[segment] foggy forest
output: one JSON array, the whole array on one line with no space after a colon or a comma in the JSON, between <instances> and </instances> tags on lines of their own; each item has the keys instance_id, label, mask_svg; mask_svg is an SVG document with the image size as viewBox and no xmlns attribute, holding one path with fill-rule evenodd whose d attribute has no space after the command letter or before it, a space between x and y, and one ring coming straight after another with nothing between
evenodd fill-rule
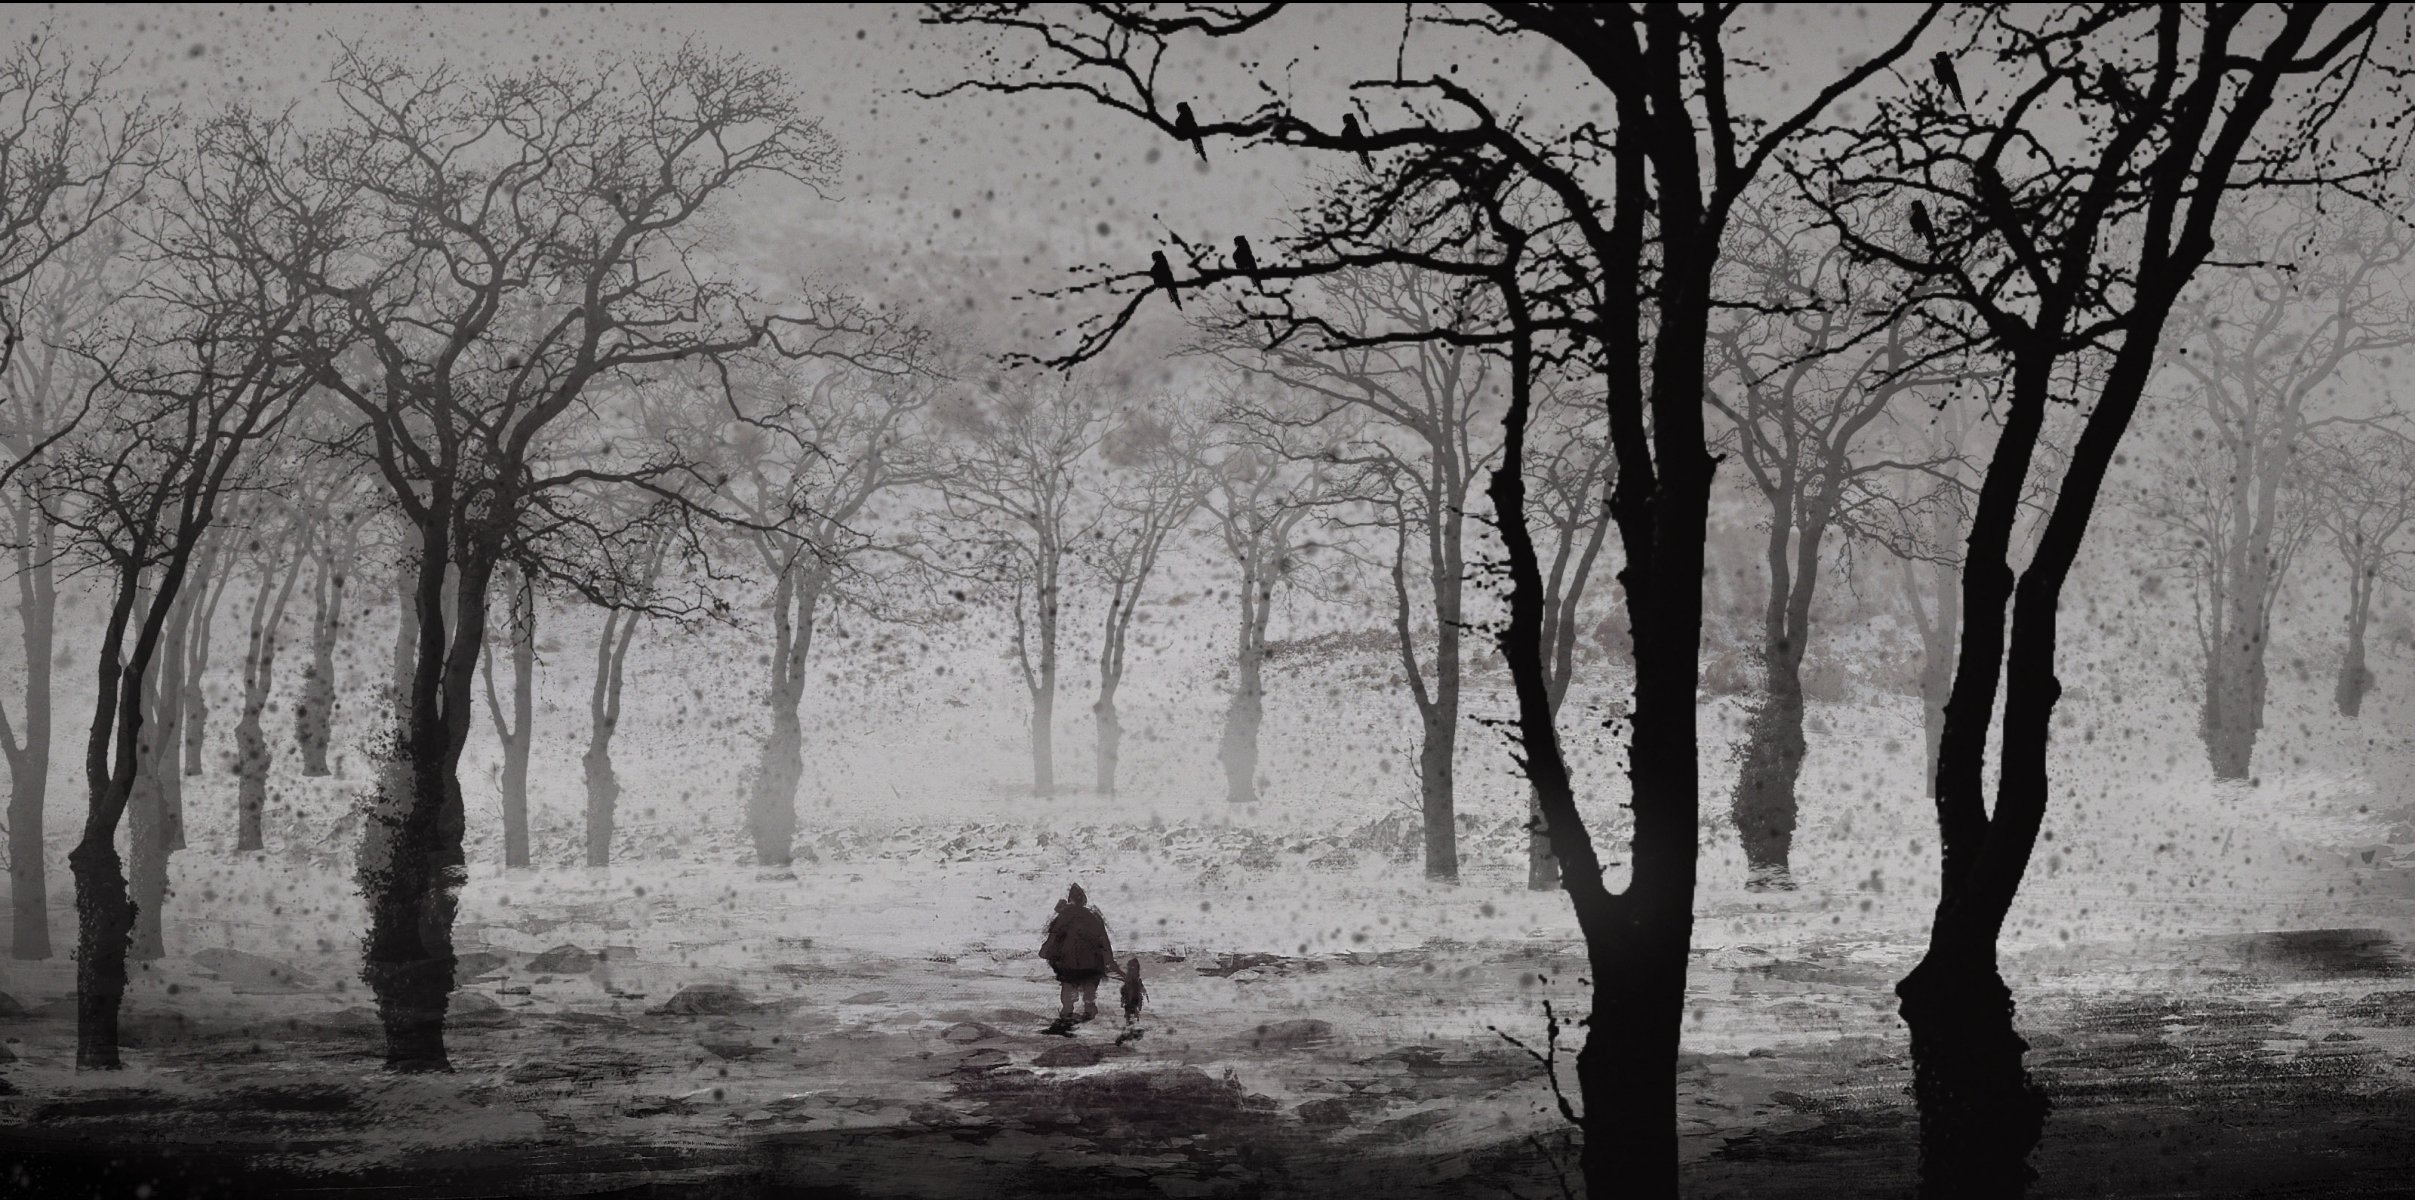
<instances>
[{"instance_id":1,"label":"foggy forest","mask_svg":"<svg viewBox=\"0 0 2415 1200\"><path fill-rule=\"evenodd\" d=\"M946 4L915 6L12 6L0 11L0 879L0 1194L33 1197L2063 1197L2415 1197L2415 413L2396 367L2415 347L2415 10L2391 4Z\"/></svg>"}]
</instances>

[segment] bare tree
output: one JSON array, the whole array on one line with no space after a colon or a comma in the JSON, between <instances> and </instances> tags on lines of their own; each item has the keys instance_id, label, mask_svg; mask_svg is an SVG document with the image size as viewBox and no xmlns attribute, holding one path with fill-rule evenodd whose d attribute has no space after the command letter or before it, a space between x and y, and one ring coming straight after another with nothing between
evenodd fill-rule
<instances>
[{"instance_id":1,"label":"bare tree","mask_svg":"<svg viewBox=\"0 0 2415 1200\"><path fill-rule=\"evenodd\" d=\"M1297 339L1266 340L1247 314L1210 341L1220 358L1307 403L1300 415L1252 414L1258 424L1287 419L1316 426L1347 420L1356 435L1336 453L1355 473L1362 496L1390 534L1390 560L1383 564L1394 598L1393 623L1399 663L1421 723L1418 759L1426 875L1439 881L1458 878L1455 766L1462 711L1469 496L1498 447L1486 435L1498 409L1492 357L1440 334L1484 321L1463 285L1405 264L1319 279L1311 304L1317 325L1355 335L1323 348ZM1430 654L1418 627L1429 620L1433 629Z\"/></svg>"},{"instance_id":2,"label":"bare tree","mask_svg":"<svg viewBox=\"0 0 2415 1200\"><path fill-rule=\"evenodd\" d=\"M877 354L884 322L837 298L808 298L784 315L759 314L751 289L707 270L698 252L703 222L748 182L783 178L812 189L830 180L838 151L819 124L804 118L778 72L687 48L662 58L608 62L595 69L540 66L479 79L346 53L329 85L341 118L303 143L260 129L259 156L280 165L288 222L334 228L345 250L333 263L278 263L338 309L331 322L364 344L360 357L331 354L325 330L296 339L318 383L350 402L365 425L361 442L410 531L417 640L407 717L380 781L359 871L372 916L363 975L376 995L392 1070L447 1070L442 1024L455 977L450 927L465 869L459 759L472 718L493 573L507 560L560 576L546 538L583 539L593 524L575 506L595 486L633 487L669 498L696 480L696 463L673 454L577 465L557 443L593 417L594 388L768 346L795 355Z\"/></svg>"},{"instance_id":3,"label":"bare tree","mask_svg":"<svg viewBox=\"0 0 2415 1200\"><path fill-rule=\"evenodd\" d=\"M937 482L952 538L966 557L958 569L1010 594L1014 625L1013 653L1028 697L1033 794L1046 797L1056 789L1053 751L1065 559L1103 520L1083 487L1093 453L1110 427L1090 391L1068 385L1032 382L1004 387L983 400L960 405L944 417L958 434L946 454L947 468Z\"/></svg>"},{"instance_id":4,"label":"bare tree","mask_svg":"<svg viewBox=\"0 0 2415 1200\"><path fill-rule=\"evenodd\" d=\"M611 746L620 724L627 655L646 612L639 604L604 605L604 621L598 635L589 704L590 730L588 745L581 758L586 794L584 861L590 867L609 866L621 785L611 757ZM659 580L672 539L667 529L655 536L640 575L635 580L641 596L652 591Z\"/></svg>"},{"instance_id":5,"label":"bare tree","mask_svg":"<svg viewBox=\"0 0 2415 1200\"><path fill-rule=\"evenodd\" d=\"M2342 659L2333 696L2340 715L2355 720L2375 680L2367 661L2367 632L2377 591L2386 584L2404 586L2407 549L2401 542L2415 518L2415 445L2393 432L2341 429L2312 439L2296 455L2294 486L2304 494L2301 501L2332 545L2349 580Z\"/></svg>"},{"instance_id":6,"label":"bare tree","mask_svg":"<svg viewBox=\"0 0 2415 1200\"><path fill-rule=\"evenodd\" d=\"M1886 287L1809 213L1769 203L1740 213L1729 258L1735 269L1736 315L1712 332L1718 367L1731 387L1713 386L1706 396L1731 427L1724 439L1767 508L1765 558L1768 585L1761 638L1764 691L1746 727L1732 809L1751 874L1748 888L1791 890L1791 848L1799 807L1796 785L1806 751L1803 665L1810 646L1815 592L1828 566L1828 538L1893 541L1904 515L1889 477L1907 472L1950 480L1950 462L1925 458L1923 440L1907 437L1907 407L1920 411L1920 392L1956 381L1952 373L1929 361L1923 341L1900 321L1872 330L1859 293Z\"/></svg>"},{"instance_id":7,"label":"bare tree","mask_svg":"<svg viewBox=\"0 0 2415 1200\"><path fill-rule=\"evenodd\" d=\"M1098 653L1099 690L1092 708L1096 724L1095 790L1102 795L1115 793L1122 732L1116 697L1127 673L1129 635L1145 592L1168 540L1189 522L1203 500L1208 477L1199 446L1205 431L1177 406L1165 411L1133 409L1100 446L1105 465L1100 521L1076 551L1108 592Z\"/></svg>"},{"instance_id":8,"label":"bare tree","mask_svg":"<svg viewBox=\"0 0 2415 1200\"><path fill-rule=\"evenodd\" d=\"M769 670L765 700L770 724L748 790L746 817L759 864L784 867L791 861L797 824L795 801L804 773L804 738L800 712L815 629L840 602L877 607L884 584L880 564L901 563L883 506L902 491L932 479L935 466L922 427L936 380L904 359L884 370L827 370L808 380L789 368L763 372L752 385L767 395L762 416L723 423L720 472L732 504L757 526L748 535L771 582Z\"/></svg>"},{"instance_id":9,"label":"bare tree","mask_svg":"<svg viewBox=\"0 0 2415 1200\"><path fill-rule=\"evenodd\" d=\"M108 583L109 605L97 648L98 690L86 748L88 810L81 839L68 858L77 883L78 1066L119 1067L118 1018L126 983L126 957L137 914L114 838L145 768L147 688L196 556L241 461L280 425L305 387L305 377L283 353L283 338L306 318L308 298L228 251L235 229L295 239L288 252L305 259L316 252L307 232L265 220L262 171L225 149L215 125L146 239L147 281L133 296L124 336L84 351L103 376L112 398L56 461L65 502L50 515L67 526ZM171 757L166 747L151 745L153 765Z\"/></svg>"},{"instance_id":10,"label":"bare tree","mask_svg":"<svg viewBox=\"0 0 2415 1200\"><path fill-rule=\"evenodd\" d=\"M2276 259L2226 272L2193 285L2175 308L2174 344L2168 358L2199 401L2185 437L2166 438L2168 462L2145 512L2182 540L2184 571L2194 585L2204 686L2200 732L2216 778L2247 779L2266 704L2268 651L2273 607L2297 552L2315 533L2316 516L2289 485L2294 458L2309 436L2341 422L2368 418L2327 409L2322 402L2349 364L2415 343L2415 305L2408 300L2406 268L2415 237L2395 215L2367 211L2331 212L2309 197L2283 193L2229 214L2216 234L2225 258L2247 261L2278 248Z\"/></svg>"},{"instance_id":11,"label":"bare tree","mask_svg":"<svg viewBox=\"0 0 2415 1200\"><path fill-rule=\"evenodd\" d=\"M2061 687L2053 669L2060 598L2107 473L2159 360L2164 321L2215 248L2216 219L2231 192L2259 185L2328 179L2354 189L2378 177L2333 144L2327 125L2357 83L2392 76L2367 70L2384 6L2360 6L2341 19L2314 8L2237 5L2195 13L2178 8L2036 10L2000 5L1970 12L1963 41L1945 59L2002 63L2010 79L1962 100L1929 83L1832 132L1831 177L1809 187L1854 250L1911 276L1921 314L2001 356L2000 428L1971 517L1962 572L1961 644L1935 781L1943 885L1926 955L1897 988L1910 1036L1921 1128L1923 1196L2014 1195L2025 1190L2048 1102L2025 1068L2011 994L1998 969L1996 943L2029 862L2050 797L2046 754ZM2078 391L2086 412L2034 550L2017 573L2010 546L2050 407ZM1992 805L1984 767L1999 694L2004 717ZM2261 126L2283 95L2301 116L2268 133ZM1909 232L1891 215L1908 210Z\"/></svg>"},{"instance_id":12,"label":"bare tree","mask_svg":"<svg viewBox=\"0 0 2415 1200\"><path fill-rule=\"evenodd\" d=\"M990 28L1011 50L992 60L1011 73L960 84L1004 93L1064 91L1144 122L1170 139L1238 139L1383 160L1376 182L1327 190L1307 215L1310 224L1252 270L1191 251L1184 272L1135 270L1092 279L1072 290L1112 296L1052 361L1080 361L1110 344L1143 302L1167 285L1177 293L1242 281L1264 296L1272 342L1291 335L1350 342L1283 305L1288 281L1395 263L1482 282L1505 302L1492 327L1435 331L1440 340L1496 345L1514 362L1494 501L1509 559L1511 620L1500 635L1517 693L1523 763L1540 799L1590 961L1590 1035L1576 1059L1583 1113L1563 1097L1561 1111L1581 1125L1587 1191L1596 1194L1675 1195L1679 1160L1674 1098L1699 836L1697 696L1704 541L1714 461L1705 446L1703 389L1712 303L1710 284L1733 205L1781 151L1823 111L1899 61L1934 19L1926 8L1896 40L1813 91L1804 104L1770 121L1731 109L1727 23L1741 10L1501 5L1477 13L1432 13L1422 24L1413 9L1405 31L1442 39L1540 40L1575 60L1617 121L1617 137L1591 124L1558 127L1528 118L1521 95L1489 98L1450 69L1469 50L1464 40L1446 46L1449 64L1412 74L1408 36L1391 75L1354 81L1352 99L1375 98L1387 107L1339 115L1295 110L1288 80L1261 80L1267 98L1255 111L1172 117L1176 73L1159 69L1199 44L1270 37L1284 6L1206 6L1146 10L1095 4L1065 16L1005 5L949 6L930 19ZM1615 892L1577 807L1545 683L1541 567L1526 538L1522 427L1533 364L1524 362L1541 335L1584 341L1583 361L1599 373L1618 469L1610 506L1625 555L1621 575L1637 657L1628 759L1635 816L1629 883ZM1542 206L1543 249L1530 260L1500 239L1504 191Z\"/></svg>"},{"instance_id":13,"label":"bare tree","mask_svg":"<svg viewBox=\"0 0 2415 1200\"><path fill-rule=\"evenodd\" d=\"M1266 401L1231 406L1218 426L1224 432L1207 469L1212 484L1202 502L1214 524L1214 536L1237 570L1234 589L1238 609L1231 691L1219 747L1230 803L1255 803L1258 799L1259 749L1264 710L1268 634L1276 599L1283 589L1308 583L1313 554L1320 548L1304 526L1331 501L1337 486L1330 437L1285 421L1252 422L1247 414L1267 409Z\"/></svg>"},{"instance_id":14,"label":"bare tree","mask_svg":"<svg viewBox=\"0 0 2415 1200\"><path fill-rule=\"evenodd\" d=\"M381 511L370 491L377 482L342 467L351 461L350 455L323 451L313 457L308 494L320 510L306 547L312 576L309 652L300 699L295 707L296 743L301 753L303 777L320 778L331 774L329 755L333 745L333 721L340 702L336 656L337 644L348 626L346 597L362 552L364 533Z\"/></svg>"}]
</instances>

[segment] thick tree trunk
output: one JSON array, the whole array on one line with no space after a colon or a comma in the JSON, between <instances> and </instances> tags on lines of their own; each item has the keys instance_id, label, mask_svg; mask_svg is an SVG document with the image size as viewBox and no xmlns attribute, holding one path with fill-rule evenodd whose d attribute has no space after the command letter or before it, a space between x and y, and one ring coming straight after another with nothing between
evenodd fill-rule
<instances>
[{"instance_id":1,"label":"thick tree trunk","mask_svg":"<svg viewBox=\"0 0 2415 1200\"><path fill-rule=\"evenodd\" d=\"M76 887L78 926L76 980L77 1041L76 1062L78 1069L118 1069L122 1066L118 1044L119 1015L127 983L126 963L136 916L127 881L111 838L94 839L88 829L86 838L68 855Z\"/></svg>"},{"instance_id":2,"label":"thick tree trunk","mask_svg":"<svg viewBox=\"0 0 2415 1200\"><path fill-rule=\"evenodd\" d=\"M238 853L264 849L264 818L271 753L261 720L267 697L263 689L247 689L236 730L238 790Z\"/></svg>"},{"instance_id":3,"label":"thick tree trunk","mask_svg":"<svg viewBox=\"0 0 2415 1200\"><path fill-rule=\"evenodd\" d=\"M1914 1091L1922 1126L1921 1194L1925 1197L2020 1196L2034 1175L2027 1159L2040 1140L2049 1102L2022 1063L2029 1046L2014 1029L2015 1004L1997 969L1992 936L1959 935L1949 944L1934 940L1927 956L1898 986L1900 1012L1908 1027L1914 1066Z\"/></svg>"},{"instance_id":4,"label":"thick tree trunk","mask_svg":"<svg viewBox=\"0 0 2415 1200\"><path fill-rule=\"evenodd\" d=\"M450 1070L442 1025L456 976L451 927L466 874L464 804L456 773L472 715L472 690L485 627L492 548L475 547L476 560L449 565L444 534L449 521L439 513L422 533L414 593L418 633L408 719L379 775L379 788L360 859L359 882L371 914L362 977L372 989L386 1038L388 1069L409 1072Z\"/></svg>"},{"instance_id":5,"label":"thick tree trunk","mask_svg":"<svg viewBox=\"0 0 2415 1200\"><path fill-rule=\"evenodd\" d=\"M611 745L620 715L625 660L636 629L637 614L607 610L596 654L596 676L591 692L590 744L582 759L587 800L584 844L586 865L595 868L609 865L620 786L611 758Z\"/></svg>"},{"instance_id":6,"label":"thick tree trunk","mask_svg":"<svg viewBox=\"0 0 2415 1200\"><path fill-rule=\"evenodd\" d=\"M46 960L53 954L48 915L44 819L52 739L51 679L55 649L55 577L52 538L46 522L38 521L31 537L19 537L18 568L19 611L25 670L22 741L8 747L7 758L11 773L9 829L13 959Z\"/></svg>"},{"instance_id":7,"label":"thick tree trunk","mask_svg":"<svg viewBox=\"0 0 2415 1200\"><path fill-rule=\"evenodd\" d=\"M1770 666L1768 690L1748 723L1733 800L1733 812L1750 874L1747 887L1753 890L1792 890L1791 849L1798 818L1796 787L1806 749L1803 727L1804 707L1798 658L1782 652Z\"/></svg>"},{"instance_id":8,"label":"thick tree trunk","mask_svg":"<svg viewBox=\"0 0 2415 1200\"><path fill-rule=\"evenodd\" d=\"M2373 686L2375 678L2367 663L2366 637L2372 584L2368 582L2352 588L2351 600L2344 651L2335 691L2335 705L2342 716L2354 720L2360 716L2362 702Z\"/></svg>"},{"instance_id":9,"label":"thick tree trunk","mask_svg":"<svg viewBox=\"0 0 2415 1200\"><path fill-rule=\"evenodd\" d=\"M582 761L586 789L585 864L591 867L609 866L617 801L621 789L610 755L610 730L597 730Z\"/></svg>"},{"instance_id":10,"label":"thick tree trunk","mask_svg":"<svg viewBox=\"0 0 2415 1200\"><path fill-rule=\"evenodd\" d=\"M1240 652L1235 685L1228 704L1220 747L1220 758L1226 777L1228 802L1245 804L1256 802L1260 735L1263 718L1262 650L1245 644Z\"/></svg>"},{"instance_id":11,"label":"thick tree trunk","mask_svg":"<svg viewBox=\"0 0 2415 1200\"><path fill-rule=\"evenodd\" d=\"M1443 703L1439 688L1435 712L1422 721L1419 761L1425 876L1430 880L1453 883L1458 877L1454 805L1455 717L1456 703Z\"/></svg>"},{"instance_id":12,"label":"thick tree trunk","mask_svg":"<svg viewBox=\"0 0 2415 1200\"><path fill-rule=\"evenodd\" d=\"M784 704L775 696L769 731L765 739L748 804L749 824L758 863L764 866L786 866L792 863L797 829L796 798L803 773L801 724L795 697Z\"/></svg>"}]
</instances>

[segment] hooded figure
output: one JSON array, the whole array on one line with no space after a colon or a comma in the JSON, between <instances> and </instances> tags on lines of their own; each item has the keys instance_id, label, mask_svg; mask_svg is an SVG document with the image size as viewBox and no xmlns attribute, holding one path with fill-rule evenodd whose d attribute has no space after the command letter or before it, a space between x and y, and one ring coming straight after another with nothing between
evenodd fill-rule
<instances>
[{"instance_id":1,"label":"hooded figure","mask_svg":"<svg viewBox=\"0 0 2415 1200\"><path fill-rule=\"evenodd\" d=\"M1059 1021L1075 1020L1075 999L1079 996L1083 1007L1078 1019L1086 1021L1097 1017L1096 991L1103 976L1115 968L1112 943L1102 915L1088 904L1084 890L1078 884L1070 887L1066 898L1058 902L1039 954L1051 966L1060 984L1061 1006Z\"/></svg>"}]
</instances>

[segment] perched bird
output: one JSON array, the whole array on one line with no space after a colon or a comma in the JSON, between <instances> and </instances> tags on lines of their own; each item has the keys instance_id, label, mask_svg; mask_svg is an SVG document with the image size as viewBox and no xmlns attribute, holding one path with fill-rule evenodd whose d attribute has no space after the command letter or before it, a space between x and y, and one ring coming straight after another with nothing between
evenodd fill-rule
<instances>
[{"instance_id":1,"label":"perched bird","mask_svg":"<svg viewBox=\"0 0 2415 1200\"><path fill-rule=\"evenodd\" d=\"M1965 97L1952 57L1944 52L1938 52L1932 58L1933 69L1939 81L1952 97L1958 107L1967 107Z\"/></svg>"},{"instance_id":2,"label":"perched bird","mask_svg":"<svg viewBox=\"0 0 2415 1200\"><path fill-rule=\"evenodd\" d=\"M1193 112L1187 102L1179 102L1176 107L1175 129L1178 137L1190 142L1203 163L1208 161L1204 151L1203 137L1199 132Z\"/></svg>"},{"instance_id":3,"label":"perched bird","mask_svg":"<svg viewBox=\"0 0 2415 1200\"><path fill-rule=\"evenodd\" d=\"M1163 289L1179 311L1182 307L1170 265L1162 251L1154 251L1152 257L1151 278L1155 287Z\"/></svg>"},{"instance_id":4,"label":"perched bird","mask_svg":"<svg viewBox=\"0 0 2415 1200\"><path fill-rule=\"evenodd\" d=\"M1355 141L1364 136L1355 114L1345 114L1342 121L1342 133L1345 138ZM1371 165L1370 155L1363 147L1356 151L1362 165Z\"/></svg>"},{"instance_id":5,"label":"perched bird","mask_svg":"<svg viewBox=\"0 0 2415 1200\"><path fill-rule=\"evenodd\" d=\"M2109 62L2100 66L2098 85L2120 106L2127 108L2139 103L2141 98L2131 85L2125 74Z\"/></svg>"},{"instance_id":6,"label":"perched bird","mask_svg":"<svg viewBox=\"0 0 2415 1200\"><path fill-rule=\"evenodd\" d=\"M1924 203L1916 199L1910 205L1910 223L1913 231L1925 242L1933 243L1935 239L1935 230L1928 211Z\"/></svg>"},{"instance_id":7,"label":"perched bird","mask_svg":"<svg viewBox=\"0 0 2415 1200\"><path fill-rule=\"evenodd\" d=\"M1128 959L1124 970L1120 997L1125 1019L1128 1024L1139 1014L1145 1001L1145 989L1142 982L1139 958L1135 956Z\"/></svg>"},{"instance_id":8,"label":"perched bird","mask_svg":"<svg viewBox=\"0 0 2415 1200\"><path fill-rule=\"evenodd\" d=\"M1236 236L1234 246L1234 261L1237 268L1243 272L1253 274L1258 270L1258 265L1251 248L1245 236Z\"/></svg>"}]
</instances>

